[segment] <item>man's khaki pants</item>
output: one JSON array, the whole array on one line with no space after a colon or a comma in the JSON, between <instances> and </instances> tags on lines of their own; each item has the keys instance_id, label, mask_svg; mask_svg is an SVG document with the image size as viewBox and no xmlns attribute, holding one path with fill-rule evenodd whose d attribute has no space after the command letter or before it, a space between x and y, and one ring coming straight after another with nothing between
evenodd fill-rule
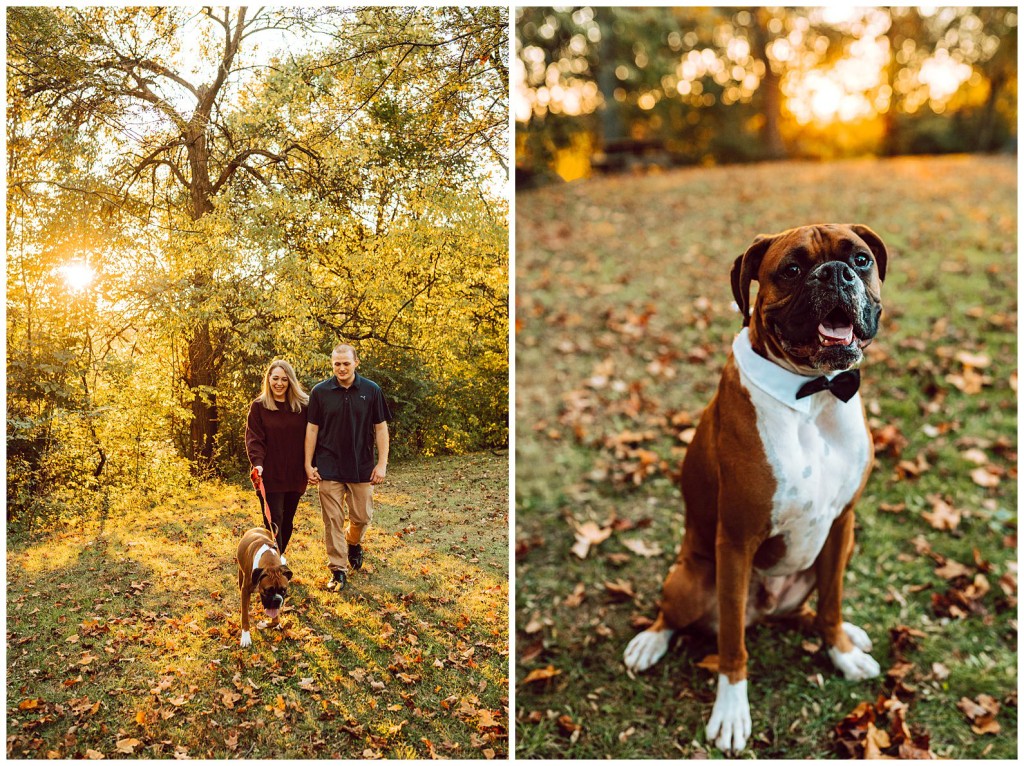
<instances>
[{"instance_id":1,"label":"man's khaki pants","mask_svg":"<svg viewBox=\"0 0 1024 766\"><path fill-rule=\"evenodd\" d=\"M347 573L350 567L348 559L348 545L360 544L366 529L372 520L373 512L371 483L350 483L323 480L319 483L318 491L325 531L325 541L330 571L340 570ZM346 530L346 519L349 525Z\"/></svg>"}]
</instances>

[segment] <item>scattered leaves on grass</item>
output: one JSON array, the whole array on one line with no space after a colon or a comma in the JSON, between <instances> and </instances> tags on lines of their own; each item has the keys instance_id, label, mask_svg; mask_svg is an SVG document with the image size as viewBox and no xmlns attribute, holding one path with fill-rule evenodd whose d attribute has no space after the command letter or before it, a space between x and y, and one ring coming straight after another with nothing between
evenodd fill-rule
<instances>
[{"instance_id":1,"label":"scattered leaves on grass","mask_svg":"<svg viewBox=\"0 0 1024 766\"><path fill-rule=\"evenodd\" d=\"M914 759L933 759L929 734L919 727L908 726L906 720L910 700L914 695L913 690L904 684L904 679L915 669L913 663L907 662L904 654L914 647L914 638L924 638L924 632L902 625L889 631L895 663L886 674L886 683L890 690L887 694L880 694L874 702L862 701L835 728L836 741L840 754L848 758L871 760L884 758L905 760Z\"/></svg>"},{"instance_id":2,"label":"scattered leaves on grass","mask_svg":"<svg viewBox=\"0 0 1024 766\"><path fill-rule=\"evenodd\" d=\"M900 699L895 690L891 696L879 695L875 702L861 702L835 726L834 733L840 755L854 759L934 759L935 755L930 751L930 736L918 727L910 727L905 720L909 705ZM901 688L898 680L896 689Z\"/></svg>"},{"instance_id":3,"label":"scattered leaves on grass","mask_svg":"<svg viewBox=\"0 0 1024 766\"><path fill-rule=\"evenodd\" d=\"M977 735L996 734L1000 732L1001 726L995 719L1000 710L1000 703L988 694L978 694L974 701L964 696L956 705L961 710L970 722L972 731Z\"/></svg>"},{"instance_id":4,"label":"scattered leaves on grass","mask_svg":"<svg viewBox=\"0 0 1024 766\"><path fill-rule=\"evenodd\" d=\"M991 585L984 574L991 571L991 565L982 559L979 552L975 551L974 568L943 557L938 554L932 554L939 566L935 571L937 575L948 581L949 587L944 593L932 593L932 607L937 616L958 619L964 618L971 614L982 614L987 613L982 600L991 589Z\"/></svg>"}]
</instances>

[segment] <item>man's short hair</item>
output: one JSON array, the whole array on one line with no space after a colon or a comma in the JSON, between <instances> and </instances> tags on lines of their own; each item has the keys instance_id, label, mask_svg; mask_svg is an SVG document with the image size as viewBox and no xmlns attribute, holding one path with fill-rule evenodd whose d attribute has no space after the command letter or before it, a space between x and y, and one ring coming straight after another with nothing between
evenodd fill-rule
<instances>
[{"instance_id":1,"label":"man's short hair","mask_svg":"<svg viewBox=\"0 0 1024 766\"><path fill-rule=\"evenodd\" d=\"M354 361L358 362L359 358L357 350L352 345L346 344L339 344L332 350L332 355L344 353L346 351L351 351Z\"/></svg>"}]
</instances>

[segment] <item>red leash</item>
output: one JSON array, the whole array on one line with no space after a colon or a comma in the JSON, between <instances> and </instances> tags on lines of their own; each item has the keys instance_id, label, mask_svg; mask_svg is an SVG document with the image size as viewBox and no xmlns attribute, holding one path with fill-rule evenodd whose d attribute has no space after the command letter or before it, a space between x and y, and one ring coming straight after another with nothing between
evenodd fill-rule
<instances>
[{"instance_id":1,"label":"red leash","mask_svg":"<svg viewBox=\"0 0 1024 766\"><path fill-rule=\"evenodd\" d=\"M261 476L255 467L251 470L250 478L261 499L261 503L268 528L276 538L276 532L270 515L269 504L267 500L266 493Z\"/></svg>"}]
</instances>

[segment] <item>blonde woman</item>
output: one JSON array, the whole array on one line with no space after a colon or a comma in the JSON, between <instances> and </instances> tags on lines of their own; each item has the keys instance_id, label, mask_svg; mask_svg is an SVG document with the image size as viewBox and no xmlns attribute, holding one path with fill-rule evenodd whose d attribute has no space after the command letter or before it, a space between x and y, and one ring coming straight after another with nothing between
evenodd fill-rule
<instances>
[{"instance_id":1,"label":"blonde woman","mask_svg":"<svg viewBox=\"0 0 1024 766\"><path fill-rule=\"evenodd\" d=\"M304 444L309 396L298 381L293 368L286 360L275 360L270 365L264 377L260 395L251 404L247 420L245 438L246 449L251 465L262 478L272 521L278 528L277 542L282 557L292 533L294 517L298 503L308 484L304 463Z\"/></svg>"}]
</instances>

